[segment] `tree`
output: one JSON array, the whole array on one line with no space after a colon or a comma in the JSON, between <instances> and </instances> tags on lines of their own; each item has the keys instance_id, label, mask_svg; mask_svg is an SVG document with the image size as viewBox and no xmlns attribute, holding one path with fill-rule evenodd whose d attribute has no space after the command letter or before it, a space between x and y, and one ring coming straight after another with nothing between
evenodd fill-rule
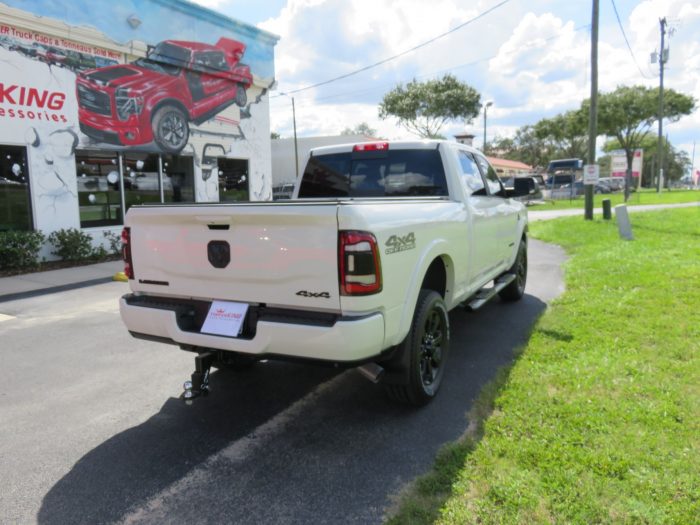
<instances>
[{"instance_id":1,"label":"tree","mask_svg":"<svg viewBox=\"0 0 700 525\"><path fill-rule=\"evenodd\" d=\"M273 131L273 132L270 133L270 138L273 139L280 139L281 137L282 136L278 133Z\"/></svg>"},{"instance_id":2,"label":"tree","mask_svg":"<svg viewBox=\"0 0 700 525\"><path fill-rule=\"evenodd\" d=\"M651 130L652 125L657 122L658 114L659 89L640 86L621 86L612 92L599 95L598 102L598 131L603 134L614 137L625 151L627 159L627 172L631 172L632 160L635 149L640 148L645 137ZM667 88L664 92L664 117L671 122L679 120L682 116L690 114L694 109L695 101L692 97ZM582 110L587 113L590 101L586 100L582 105Z\"/></svg>"},{"instance_id":3,"label":"tree","mask_svg":"<svg viewBox=\"0 0 700 525\"><path fill-rule=\"evenodd\" d=\"M588 141L587 135L588 129L588 114L580 110L571 110L564 113L548 119L543 119L536 123L534 127L536 137L548 143L552 149L556 151L558 156L565 158L585 158L587 153Z\"/></svg>"},{"instance_id":4,"label":"tree","mask_svg":"<svg viewBox=\"0 0 700 525\"><path fill-rule=\"evenodd\" d=\"M525 125L518 129L513 138L497 138L491 141L489 145L489 151L505 159L520 161L534 167L546 167L550 159L557 157L551 144L547 141L538 137L534 126L530 125Z\"/></svg>"},{"instance_id":5,"label":"tree","mask_svg":"<svg viewBox=\"0 0 700 525\"><path fill-rule=\"evenodd\" d=\"M439 136L440 130L445 123L451 120L463 119L466 124L470 123L473 118L478 115L481 107L480 94L472 87L459 81L456 77L450 74L446 74L440 79L431 80L424 82L412 81L405 85L400 84L385 95L379 106L379 116L383 119L394 117L399 120L399 124L409 131L423 138L434 138Z\"/></svg>"},{"instance_id":6,"label":"tree","mask_svg":"<svg viewBox=\"0 0 700 525\"><path fill-rule=\"evenodd\" d=\"M377 131L369 126L369 124L365 122L360 122L362 123L356 125L355 128L351 128L347 127L341 132L341 135L363 135L367 137L376 137Z\"/></svg>"}]
</instances>

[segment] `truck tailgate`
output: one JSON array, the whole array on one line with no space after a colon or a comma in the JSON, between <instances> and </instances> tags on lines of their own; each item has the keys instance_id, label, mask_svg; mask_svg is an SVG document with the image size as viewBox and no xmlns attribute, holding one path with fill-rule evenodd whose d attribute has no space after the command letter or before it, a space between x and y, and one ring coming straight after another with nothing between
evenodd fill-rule
<instances>
[{"instance_id":1,"label":"truck tailgate","mask_svg":"<svg viewBox=\"0 0 700 525\"><path fill-rule=\"evenodd\" d=\"M134 207L128 212L126 224L130 228L135 279L130 282L132 291L161 295L223 300L263 304L273 306L338 312L340 308L337 267L337 203L310 204L292 203L242 203L226 205Z\"/></svg>"}]
</instances>

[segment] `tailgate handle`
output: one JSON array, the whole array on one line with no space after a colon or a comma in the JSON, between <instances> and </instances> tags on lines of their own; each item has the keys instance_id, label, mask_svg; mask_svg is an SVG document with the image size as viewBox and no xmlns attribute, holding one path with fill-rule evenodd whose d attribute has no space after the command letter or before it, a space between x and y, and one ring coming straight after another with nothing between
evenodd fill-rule
<instances>
[{"instance_id":1,"label":"tailgate handle","mask_svg":"<svg viewBox=\"0 0 700 525\"><path fill-rule=\"evenodd\" d=\"M229 224L208 224L208 228L211 230L229 230L230 226Z\"/></svg>"}]
</instances>

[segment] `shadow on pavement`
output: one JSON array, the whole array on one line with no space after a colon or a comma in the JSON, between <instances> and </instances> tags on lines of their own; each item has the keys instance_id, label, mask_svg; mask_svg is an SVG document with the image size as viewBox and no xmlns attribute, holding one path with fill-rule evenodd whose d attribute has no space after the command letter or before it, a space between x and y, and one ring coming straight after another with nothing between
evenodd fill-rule
<instances>
[{"instance_id":1,"label":"shadow on pavement","mask_svg":"<svg viewBox=\"0 0 700 525\"><path fill-rule=\"evenodd\" d=\"M391 497L409 480L429 469L440 446L461 436L467 425L466 414L483 386L493 379L500 368L513 362L514 349L526 342L533 325L547 305L529 294L518 303L493 302L474 314L457 309L450 313L452 333L451 357L439 397L427 407L417 410L389 403L380 388L352 373L345 374L299 417L289 422L279 434L247 460L214 467L206 487L188 486L175 498L169 499L164 521L179 522L275 523L380 522ZM43 524L114 522L182 478L209 457L250 433L320 384L332 379L339 372L328 368L269 362L241 372L217 371L211 377L212 394L187 406L180 399L168 398L158 413L143 423L117 434L82 457L45 495L37 520ZM161 521L162 514L151 521Z\"/></svg>"}]
</instances>

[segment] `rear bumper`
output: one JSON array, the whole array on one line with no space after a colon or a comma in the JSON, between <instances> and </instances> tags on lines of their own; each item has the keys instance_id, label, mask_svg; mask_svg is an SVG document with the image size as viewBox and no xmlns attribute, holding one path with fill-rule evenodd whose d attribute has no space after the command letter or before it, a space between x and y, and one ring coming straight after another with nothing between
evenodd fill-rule
<instances>
[{"instance_id":1,"label":"rear bumper","mask_svg":"<svg viewBox=\"0 0 700 525\"><path fill-rule=\"evenodd\" d=\"M149 306L147 302L139 304L131 294L120 298L120 312L123 322L132 334L175 344L249 354L259 356L278 356L326 361L336 363L355 363L370 360L382 353L384 340L384 319L381 313L356 318L339 317L331 323L313 324L299 320L287 319L270 320L263 318L256 320L254 335L248 339L202 334L195 330L183 330L182 322L178 322L178 312L174 309Z\"/></svg>"}]
</instances>

